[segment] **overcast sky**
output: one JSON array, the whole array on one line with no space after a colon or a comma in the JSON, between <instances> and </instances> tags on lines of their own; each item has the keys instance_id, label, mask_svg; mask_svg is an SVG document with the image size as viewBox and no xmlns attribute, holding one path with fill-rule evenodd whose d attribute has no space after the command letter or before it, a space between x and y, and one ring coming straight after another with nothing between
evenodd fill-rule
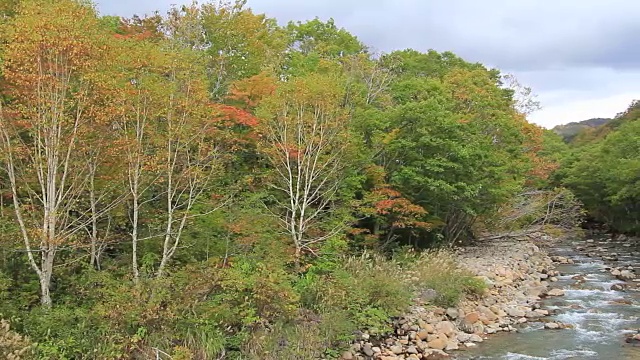
<instances>
[{"instance_id":1,"label":"overcast sky","mask_svg":"<svg viewBox=\"0 0 640 360\"><path fill-rule=\"evenodd\" d=\"M353 0L249 0L248 4L256 13L265 13L283 24L291 20L308 20L317 17L323 20L333 17L338 26L345 28L373 49L382 52L408 48L419 50L451 51L469 61L477 61L515 75L523 83L532 87L542 103L543 109L531 115L530 120L546 127L596 117L611 117L624 110L631 101L640 97L640 1L633 0ZM101 14L128 16L167 10L171 4L191 3L188 0L97 0Z\"/></svg>"}]
</instances>

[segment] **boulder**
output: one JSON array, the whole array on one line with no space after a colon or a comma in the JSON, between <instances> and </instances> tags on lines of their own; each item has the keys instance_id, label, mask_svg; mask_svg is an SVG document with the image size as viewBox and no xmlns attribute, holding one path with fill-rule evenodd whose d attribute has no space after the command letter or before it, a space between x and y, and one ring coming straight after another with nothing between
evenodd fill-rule
<instances>
[{"instance_id":1,"label":"boulder","mask_svg":"<svg viewBox=\"0 0 640 360\"><path fill-rule=\"evenodd\" d=\"M443 350L447 347L448 341L447 337L445 336L440 336L438 338L428 342L427 345L430 348L434 349Z\"/></svg>"},{"instance_id":2,"label":"boulder","mask_svg":"<svg viewBox=\"0 0 640 360\"><path fill-rule=\"evenodd\" d=\"M473 324L479 321L480 314L477 312L472 312L465 315L464 320L465 321L471 324Z\"/></svg>"},{"instance_id":3,"label":"boulder","mask_svg":"<svg viewBox=\"0 0 640 360\"><path fill-rule=\"evenodd\" d=\"M436 331L449 337L455 334L456 332L456 328L454 324L448 321L442 321L436 325Z\"/></svg>"},{"instance_id":4,"label":"boulder","mask_svg":"<svg viewBox=\"0 0 640 360\"><path fill-rule=\"evenodd\" d=\"M523 317L526 315L525 311L515 307L511 307L506 309L507 314L512 317L522 318Z\"/></svg>"},{"instance_id":5,"label":"boulder","mask_svg":"<svg viewBox=\"0 0 640 360\"><path fill-rule=\"evenodd\" d=\"M496 321L498 318L498 316L490 309L484 306L478 306L477 308L478 312L484 316L490 321Z\"/></svg>"}]
</instances>

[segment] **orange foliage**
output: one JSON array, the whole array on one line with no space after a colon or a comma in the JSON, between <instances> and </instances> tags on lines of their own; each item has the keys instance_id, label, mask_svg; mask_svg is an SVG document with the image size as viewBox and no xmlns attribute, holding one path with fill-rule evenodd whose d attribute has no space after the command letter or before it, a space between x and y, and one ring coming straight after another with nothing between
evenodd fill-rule
<instances>
[{"instance_id":1,"label":"orange foliage","mask_svg":"<svg viewBox=\"0 0 640 360\"><path fill-rule=\"evenodd\" d=\"M387 217L390 221L392 226L398 228L415 228L430 229L431 224L418 220L428 212L422 207L413 203L404 197L397 191L389 187L382 187L373 191L373 195L381 199L374 203L375 214Z\"/></svg>"},{"instance_id":2,"label":"orange foliage","mask_svg":"<svg viewBox=\"0 0 640 360\"><path fill-rule=\"evenodd\" d=\"M274 93L276 89L276 79L271 76L262 73L245 79L238 80L231 85L227 97L228 100L239 103L240 106L246 109L253 109L257 107L264 98Z\"/></svg>"},{"instance_id":3,"label":"orange foliage","mask_svg":"<svg viewBox=\"0 0 640 360\"><path fill-rule=\"evenodd\" d=\"M118 30L118 34L114 35L116 38L123 39L150 40L159 40L164 37L160 29L162 18L157 14L153 15L153 16L141 18L136 16L130 19L123 19Z\"/></svg>"},{"instance_id":4,"label":"orange foliage","mask_svg":"<svg viewBox=\"0 0 640 360\"><path fill-rule=\"evenodd\" d=\"M237 151L243 149L252 144L255 144L259 135L257 131L259 123L258 118L249 112L240 108L234 106L221 104L212 104L211 107L213 111L213 121L215 125L214 130L218 138L222 137L230 147L230 151Z\"/></svg>"}]
</instances>

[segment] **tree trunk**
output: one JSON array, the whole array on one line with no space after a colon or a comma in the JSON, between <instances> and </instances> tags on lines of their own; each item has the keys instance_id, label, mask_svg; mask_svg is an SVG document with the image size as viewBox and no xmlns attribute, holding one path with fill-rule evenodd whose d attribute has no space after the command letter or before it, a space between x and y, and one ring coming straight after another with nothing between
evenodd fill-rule
<instances>
[{"instance_id":1,"label":"tree trunk","mask_svg":"<svg viewBox=\"0 0 640 360\"><path fill-rule=\"evenodd\" d=\"M55 249L48 249L42 252L42 259L41 272L37 275L39 275L39 279L41 291L41 304L46 308L51 308L52 302L50 291L51 285L51 280L55 255Z\"/></svg>"}]
</instances>

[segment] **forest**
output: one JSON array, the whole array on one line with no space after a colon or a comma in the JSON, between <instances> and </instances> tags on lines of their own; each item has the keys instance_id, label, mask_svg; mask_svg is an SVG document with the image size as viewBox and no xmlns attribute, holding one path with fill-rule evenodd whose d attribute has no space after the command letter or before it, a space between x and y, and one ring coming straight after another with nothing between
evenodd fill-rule
<instances>
[{"instance_id":1,"label":"forest","mask_svg":"<svg viewBox=\"0 0 640 360\"><path fill-rule=\"evenodd\" d=\"M483 284L456 265L449 249L495 233L572 228L586 218L617 232L640 233L640 107L637 102L604 127L585 130L568 143L554 133L528 122L526 116L540 107L532 91L510 75L461 58L450 52L403 50L379 54L330 19L278 24L276 20L253 12L243 1L194 4L143 17L101 16L90 2L69 0L0 0L0 320L0 355L9 359L290 359L336 358L358 328L381 333L388 329L388 320L405 310L418 286L436 289L438 305L454 304L464 296L483 293Z\"/></svg>"}]
</instances>

